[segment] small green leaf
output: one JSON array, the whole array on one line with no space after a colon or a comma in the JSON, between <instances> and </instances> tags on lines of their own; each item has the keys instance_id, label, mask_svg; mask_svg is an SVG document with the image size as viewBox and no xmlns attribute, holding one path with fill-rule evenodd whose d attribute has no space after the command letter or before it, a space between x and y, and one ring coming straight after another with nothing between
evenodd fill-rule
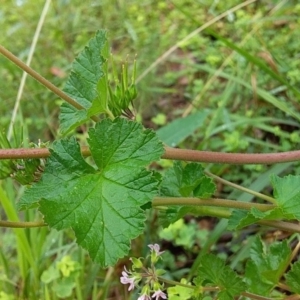
<instances>
[{"instance_id":1,"label":"small green leaf","mask_svg":"<svg viewBox=\"0 0 300 300\"><path fill-rule=\"evenodd\" d=\"M160 187L160 193L162 196L181 197L192 197L207 198L211 196L215 191L215 185L210 178L205 175L203 167L199 164L195 163L190 163L183 167L182 162L175 162L172 168L168 169L165 173ZM161 221L163 227L167 227L169 224L173 223L188 213L193 213L194 208L190 206L171 206L165 211L160 213Z\"/></svg>"},{"instance_id":2,"label":"small green leaf","mask_svg":"<svg viewBox=\"0 0 300 300\"><path fill-rule=\"evenodd\" d=\"M271 176L271 182L274 189L274 197L276 201L276 207L271 210L264 212L262 212L255 208L252 208L249 212L238 210L234 210L230 217L228 225L228 229L232 230L236 230L257 222L260 220L280 220L285 219L289 220L294 219L300 220L300 186L299 184L300 180L300 176L293 176L291 175L281 178L275 175Z\"/></svg>"},{"instance_id":3,"label":"small green leaf","mask_svg":"<svg viewBox=\"0 0 300 300\"><path fill-rule=\"evenodd\" d=\"M60 278L60 274L58 269L53 265L52 265L46 270L44 270L41 276L41 280L43 283L48 284L53 281L54 281L59 278Z\"/></svg>"},{"instance_id":4,"label":"small green leaf","mask_svg":"<svg viewBox=\"0 0 300 300\"><path fill-rule=\"evenodd\" d=\"M167 289L168 293L168 299L171 300L186 300L191 299L194 293L194 289L182 286L176 285L177 286L170 287ZM188 284L186 279L182 278L180 282L183 284Z\"/></svg>"},{"instance_id":5,"label":"small green leaf","mask_svg":"<svg viewBox=\"0 0 300 300\"><path fill-rule=\"evenodd\" d=\"M268 250L266 248L258 236L254 241L252 246L250 250L250 256L252 261L257 269L256 276L260 277L263 282L274 285L277 284L280 278L284 272L289 262L291 251L286 241L280 242L276 242L271 245Z\"/></svg>"},{"instance_id":6,"label":"small green leaf","mask_svg":"<svg viewBox=\"0 0 300 300\"><path fill-rule=\"evenodd\" d=\"M93 260L103 266L113 265L117 259L126 255L129 250L130 240L141 234L144 228L145 214L141 207L152 200L157 193L158 180L151 172L146 170L145 166L160 157L164 150L162 144L157 138L154 132L150 130L144 130L140 124L123 119L118 118L113 121L108 119L96 124L95 129L90 129L88 142L96 168L89 165L81 155L80 148L74 138L54 142L45 170L40 181L25 192L19 204L19 208L26 209L39 203L39 208L49 226L60 230L65 228L72 227L76 235L78 244L87 249Z\"/></svg>"},{"instance_id":7,"label":"small green leaf","mask_svg":"<svg viewBox=\"0 0 300 300\"><path fill-rule=\"evenodd\" d=\"M194 163L189 163L183 167L182 162L175 162L173 167L166 171L165 175L162 181L160 191L161 191L161 195L179 197L177 196L190 197L197 197L206 198L211 196L215 191L215 185L204 173L204 169L200 164Z\"/></svg>"},{"instance_id":8,"label":"small green leaf","mask_svg":"<svg viewBox=\"0 0 300 300\"><path fill-rule=\"evenodd\" d=\"M81 52L72 65L72 71L63 91L81 105L85 109L79 110L67 103L62 104L60 118L60 128L62 133L66 133L87 121L91 113L88 112L92 105L93 101L100 101L101 94L100 96L98 89L98 82L104 75L103 66L107 58L107 42L106 31L98 31L95 35L95 37L91 39L87 47ZM97 107L98 111L94 109L92 112L97 113L103 112L103 105Z\"/></svg>"},{"instance_id":9,"label":"small green leaf","mask_svg":"<svg viewBox=\"0 0 300 300\"><path fill-rule=\"evenodd\" d=\"M248 259L246 267L244 280L247 285L247 291L264 296L268 296L274 286L274 284L267 282L259 275L257 267L253 261Z\"/></svg>"},{"instance_id":10,"label":"small green leaf","mask_svg":"<svg viewBox=\"0 0 300 300\"><path fill-rule=\"evenodd\" d=\"M201 262L200 266L198 270L198 276L202 281L204 285L212 285L219 287L220 291L218 294L218 299L223 300L232 299L246 290L246 286L245 284L230 267L226 266L223 260L216 256L212 254L206 254L201 257Z\"/></svg>"},{"instance_id":11,"label":"small green leaf","mask_svg":"<svg viewBox=\"0 0 300 300\"><path fill-rule=\"evenodd\" d=\"M300 294L300 279L299 281L300 275L300 261L296 261L292 266L290 271L285 275L286 281L286 283L291 289L294 293Z\"/></svg>"},{"instance_id":12,"label":"small green leaf","mask_svg":"<svg viewBox=\"0 0 300 300\"><path fill-rule=\"evenodd\" d=\"M70 297L72 295L72 291L75 286L75 278L71 277L64 277L55 283L53 290L55 293L57 297L62 298Z\"/></svg>"},{"instance_id":13,"label":"small green leaf","mask_svg":"<svg viewBox=\"0 0 300 300\"><path fill-rule=\"evenodd\" d=\"M287 219L300 219L300 183L299 185L300 180L300 176L295 176L291 175L281 178L275 175L271 176L271 182L273 186L274 190L274 196L276 200L277 205L282 211L282 216Z\"/></svg>"},{"instance_id":14,"label":"small green leaf","mask_svg":"<svg viewBox=\"0 0 300 300\"><path fill-rule=\"evenodd\" d=\"M260 220L264 218L265 214L265 213L260 211L255 208L251 208L251 210L250 211L240 210L233 210L228 222L228 229L231 230L237 230L255 223Z\"/></svg>"}]
</instances>

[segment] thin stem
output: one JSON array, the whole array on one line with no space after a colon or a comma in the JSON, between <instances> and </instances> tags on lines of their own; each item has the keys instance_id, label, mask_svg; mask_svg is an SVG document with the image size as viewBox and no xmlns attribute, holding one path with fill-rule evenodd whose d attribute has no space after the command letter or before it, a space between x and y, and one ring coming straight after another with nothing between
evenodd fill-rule
<instances>
[{"instance_id":1,"label":"thin stem","mask_svg":"<svg viewBox=\"0 0 300 300\"><path fill-rule=\"evenodd\" d=\"M40 83L46 87L55 94L79 110L84 109L84 107L82 106L77 102L62 91L45 78L42 76L19 59L13 54L0 44L0 53L2 54L11 61L24 71L28 73L30 75ZM96 122L98 122L99 118L95 116L90 117Z\"/></svg>"},{"instance_id":2,"label":"thin stem","mask_svg":"<svg viewBox=\"0 0 300 300\"><path fill-rule=\"evenodd\" d=\"M200 206L194 206L193 209L192 213L193 215L202 216L210 216L214 217L221 218L229 219L231 215L231 211L228 210L220 207L216 207ZM290 232L296 233L300 233L300 225L293 223L292 223L281 221L262 220L257 222L258 224L270 227L278 228L278 229ZM160 206L156 208L160 209Z\"/></svg>"},{"instance_id":3,"label":"thin stem","mask_svg":"<svg viewBox=\"0 0 300 300\"><path fill-rule=\"evenodd\" d=\"M196 288L196 286L194 286L190 285L175 281L164 278L159 276L158 279L160 281L166 283L170 285L177 286L175 285L180 286L187 288L189 288L195 290Z\"/></svg>"},{"instance_id":4,"label":"thin stem","mask_svg":"<svg viewBox=\"0 0 300 300\"><path fill-rule=\"evenodd\" d=\"M157 206L182 205L187 206L185 205L198 206L210 206L223 207L240 209L249 210L254 207L261 211L267 211L276 207L270 204L266 204L252 203L238 201L232 200L212 198L206 199L195 198L183 197L157 197L153 199L152 205L153 207Z\"/></svg>"},{"instance_id":5,"label":"thin stem","mask_svg":"<svg viewBox=\"0 0 300 300\"><path fill-rule=\"evenodd\" d=\"M257 192L254 191L239 185L226 180L216 175L209 172L210 171L205 171L205 174L213 178L217 181L226 185L230 186L234 188L242 191L253 195L261 199L265 200L274 204L276 203L276 200L272 197L265 195L261 193Z\"/></svg>"},{"instance_id":6,"label":"thin stem","mask_svg":"<svg viewBox=\"0 0 300 300\"><path fill-rule=\"evenodd\" d=\"M43 222L20 222L4 221L0 221L0 227L13 228L29 228L42 227L49 226Z\"/></svg>"},{"instance_id":7,"label":"thin stem","mask_svg":"<svg viewBox=\"0 0 300 300\"><path fill-rule=\"evenodd\" d=\"M161 158L168 159L211 163L244 164L271 164L288 162L300 160L300 150L277 153L252 154L238 153L227 153L207 151L203 151L180 149L165 147L165 153ZM46 148L37 149L39 148L20 148L18 149L0 149L0 159L15 159L38 158L47 158L50 154L49 150ZM82 147L81 149L83 156L88 156L91 154L88 147Z\"/></svg>"},{"instance_id":8,"label":"thin stem","mask_svg":"<svg viewBox=\"0 0 300 300\"><path fill-rule=\"evenodd\" d=\"M248 292L242 292L244 293L240 293L244 296L252 299L261 300L272 300L273 298L266 297L255 294Z\"/></svg>"},{"instance_id":9,"label":"thin stem","mask_svg":"<svg viewBox=\"0 0 300 300\"><path fill-rule=\"evenodd\" d=\"M191 285L185 284L171 280L166 279L162 277L158 277L159 281L166 283L170 285L177 286L175 285L180 286L187 288L189 288L195 290L199 289L202 292L216 291L220 291L220 288L216 286L217 287L199 287ZM251 299L264 300L273 300L270 298L266 297L255 294L248 292L244 292L240 294Z\"/></svg>"}]
</instances>

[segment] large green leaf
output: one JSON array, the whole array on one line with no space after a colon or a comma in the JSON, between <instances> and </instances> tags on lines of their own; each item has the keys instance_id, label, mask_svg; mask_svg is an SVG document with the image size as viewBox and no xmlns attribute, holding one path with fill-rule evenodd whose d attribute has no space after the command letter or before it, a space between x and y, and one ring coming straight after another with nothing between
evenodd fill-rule
<instances>
[{"instance_id":1,"label":"large green leaf","mask_svg":"<svg viewBox=\"0 0 300 300\"><path fill-rule=\"evenodd\" d=\"M146 170L144 166L157 159L163 154L163 146L152 130L144 130L140 124L123 119L118 118L113 121L106 119L96 125L95 129L90 129L88 142L96 168L88 164L81 155L80 147L74 138L61 140L54 143L43 175L40 181L27 190L19 204L20 209L29 208L39 203L39 209L48 225L59 230L70 227L74 230L78 244L87 249L93 260L102 266L113 265L117 259L126 255L129 250L130 240L141 234L144 228L145 213L140 207L151 201L157 193L158 180L151 172Z\"/></svg>"}]
</instances>

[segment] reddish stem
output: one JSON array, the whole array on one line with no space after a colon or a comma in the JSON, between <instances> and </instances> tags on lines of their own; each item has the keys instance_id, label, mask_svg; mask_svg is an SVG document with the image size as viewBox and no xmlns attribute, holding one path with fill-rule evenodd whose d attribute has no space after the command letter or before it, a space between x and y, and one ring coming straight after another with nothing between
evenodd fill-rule
<instances>
[{"instance_id":1,"label":"reddish stem","mask_svg":"<svg viewBox=\"0 0 300 300\"><path fill-rule=\"evenodd\" d=\"M277 153L256 153L252 154L246 153L227 153L207 151L202 151L165 147L165 153L161 158L168 159L213 163L232 164L269 164L289 162L300 160L300 151L292 151ZM46 158L51 154L47 148L20 148L18 149L0 149L0 159L15 159L38 158ZM90 154L89 148L85 146L81 148L83 156L89 156Z\"/></svg>"}]
</instances>

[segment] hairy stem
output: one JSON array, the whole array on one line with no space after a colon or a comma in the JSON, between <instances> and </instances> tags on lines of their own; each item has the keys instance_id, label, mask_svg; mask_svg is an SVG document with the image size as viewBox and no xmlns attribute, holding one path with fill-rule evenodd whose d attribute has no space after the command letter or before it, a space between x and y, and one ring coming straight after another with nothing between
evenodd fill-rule
<instances>
[{"instance_id":1,"label":"hairy stem","mask_svg":"<svg viewBox=\"0 0 300 300\"><path fill-rule=\"evenodd\" d=\"M261 211L267 211L272 209L276 206L269 204L264 204L244 202L232 200L212 198L208 199L193 198L185 197L155 197L152 203L152 207L161 206L180 205L184 206L188 205L195 206L210 206L223 207L240 209L249 210L254 207Z\"/></svg>"},{"instance_id":2,"label":"hairy stem","mask_svg":"<svg viewBox=\"0 0 300 300\"><path fill-rule=\"evenodd\" d=\"M230 210L219 207L215 207L201 206L194 206L193 209L192 213L193 215L202 216L210 216L214 217L221 218L229 219L231 215L231 211ZM262 220L257 222L258 224L270 227L278 228L278 229L290 232L296 233L300 233L300 225L296 224L297 223L292 223L281 221Z\"/></svg>"},{"instance_id":3,"label":"hairy stem","mask_svg":"<svg viewBox=\"0 0 300 300\"><path fill-rule=\"evenodd\" d=\"M4 221L0 221L0 227L13 228L31 228L40 227L49 226L43 222L22 222Z\"/></svg>"},{"instance_id":4,"label":"hairy stem","mask_svg":"<svg viewBox=\"0 0 300 300\"><path fill-rule=\"evenodd\" d=\"M190 150L165 147L165 152L162 158L167 159L213 163L243 164L264 164L281 163L300 160L300 151L293 151L277 153L254 154L234 153L227 153L207 151ZM38 158L46 158L51 154L47 148L20 148L18 149L0 149L0 159L15 159ZM81 150L83 156L88 156L91 154L88 147L84 146Z\"/></svg>"},{"instance_id":5,"label":"hairy stem","mask_svg":"<svg viewBox=\"0 0 300 300\"><path fill-rule=\"evenodd\" d=\"M235 184L220 177L207 171L205 171L205 174L213 178L217 181L226 185L230 186L234 188L242 191L253 195L259 198L267 201L275 205L276 201L273 197L268 196L258 192L256 192L247 188L241 186L237 184Z\"/></svg>"},{"instance_id":6,"label":"hairy stem","mask_svg":"<svg viewBox=\"0 0 300 300\"><path fill-rule=\"evenodd\" d=\"M169 159L173 159L191 161L204 162L211 163L234 164L270 164L287 162L300 160L300 151L293 151L277 153L266 153L262 154L256 153L252 154L244 153L228 153L205 151L199 151L195 150L181 149L167 147L165 148L166 152L162 158Z\"/></svg>"}]
</instances>

